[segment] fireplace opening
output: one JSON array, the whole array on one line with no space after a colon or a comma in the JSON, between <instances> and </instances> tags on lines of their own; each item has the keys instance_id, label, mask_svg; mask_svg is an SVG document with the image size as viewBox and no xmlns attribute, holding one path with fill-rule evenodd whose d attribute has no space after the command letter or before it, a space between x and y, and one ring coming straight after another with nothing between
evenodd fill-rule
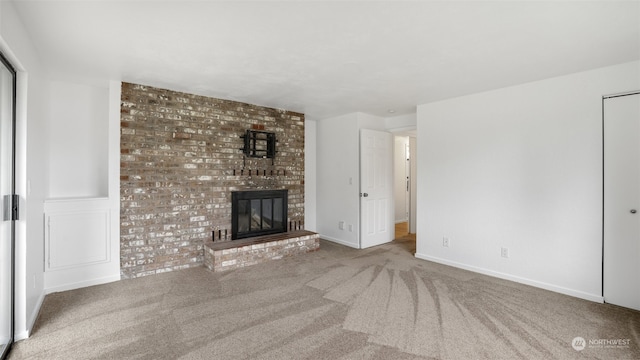
<instances>
[{"instance_id":1,"label":"fireplace opening","mask_svg":"<svg viewBox=\"0 0 640 360\"><path fill-rule=\"evenodd\" d=\"M237 191L232 193L232 240L242 239L250 237L280 233L287 231L287 208L288 190L282 190Z\"/></svg>"}]
</instances>

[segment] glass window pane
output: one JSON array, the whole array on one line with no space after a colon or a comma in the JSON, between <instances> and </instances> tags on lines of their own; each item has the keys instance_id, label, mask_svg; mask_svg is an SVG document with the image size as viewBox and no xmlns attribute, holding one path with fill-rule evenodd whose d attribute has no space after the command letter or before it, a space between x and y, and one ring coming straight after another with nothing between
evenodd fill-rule
<instances>
[{"instance_id":1,"label":"glass window pane","mask_svg":"<svg viewBox=\"0 0 640 360\"><path fill-rule=\"evenodd\" d=\"M262 228L265 229L271 229L272 227L272 199L263 199L262 202Z\"/></svg>"},{"instance_id":2,"label":"glass window pane","mask_svg":"<svg viewBox=\"0 0 640 360\"><path fill-rule=\"evenodd\" d=\"M276 198L275 200L274 198L273 208L273 212L274 216L273 221L273 227L276 228L284 228L282 227L286 224L283 224L283 200L280 198Z\"/></svg>"},{"instance_id":3,"label":"glass window pane","mask_svg":"<svg viewBox=\"0 0 640 360\"><path fill-rule=\"evenodd\" d=\"M250 228L252 231L261 229L261 216L260 218L261 210L261 200L259 199L252 199L251 202L251 223Z\"/></svg>"},{"instance_id":4,"label":"glass window pane","mask_svg":"<svg viewBox=\"0 0 640 360\"><path fill-rule=\"evenodd\" d=\"M250 230L250 224L249 219L250 221L249 200L239 200L238 203L237 215L238 217L238 233L246 232Z\"/></svg>"}]
</instances>

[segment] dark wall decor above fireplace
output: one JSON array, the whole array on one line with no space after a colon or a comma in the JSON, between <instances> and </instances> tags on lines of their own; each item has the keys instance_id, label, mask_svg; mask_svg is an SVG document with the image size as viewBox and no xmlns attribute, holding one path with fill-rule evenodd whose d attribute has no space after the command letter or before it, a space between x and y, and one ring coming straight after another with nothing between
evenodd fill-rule
<instances>
[{"instance_id":1,"label":"dark wall decor above fireplace","mask_svg":"<svg viewBox=\"0 0 640 360\"><path fill-rule=\"evenodd\" d=\"M232 240L264 235L286 232L288 223L287 214L288 190L282 190L236 191L232 193Z\"/></svg>"},{"instance_id":2,"label":"dark wall decor above fireplace","mask_svg":"<svg viewBox=\"0 0 640 360\"><path fill-rule=\"evenodd\" d=\"M240 136L244 142L244 147L242 148L244 155L248 157L267 158L274 159L276 152L276 138L275 133L271 132L251 130L247 130L244 135Z\"/></svg>"}]
</instances>

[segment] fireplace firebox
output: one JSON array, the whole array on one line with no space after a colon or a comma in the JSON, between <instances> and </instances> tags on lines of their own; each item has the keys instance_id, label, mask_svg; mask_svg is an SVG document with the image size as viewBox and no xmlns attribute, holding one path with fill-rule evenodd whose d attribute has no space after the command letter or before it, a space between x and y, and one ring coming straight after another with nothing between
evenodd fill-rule
<instances>
[{"instance_id":1,"label":"fireplace firebox","mask_svg":"<svg viewBox=\"0 0 640 360\"><path fill-rule=\"evenodd\" d=\"M268 190L238 191L232 192L232 240L236 240L251 237L287 232L287 210L288 190L283 190Z\"/></svg>"}]
</instances>

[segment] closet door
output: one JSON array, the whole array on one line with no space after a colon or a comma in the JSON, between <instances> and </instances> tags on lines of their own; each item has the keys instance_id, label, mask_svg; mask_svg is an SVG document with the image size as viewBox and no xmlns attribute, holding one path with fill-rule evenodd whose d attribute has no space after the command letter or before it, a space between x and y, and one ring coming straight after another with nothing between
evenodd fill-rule
<instances>
[{"instance_id":1,"label":"closet door","mask_svg":"<svg viewBox=\"0 0 640 360\"><path fill-rule=\"evenodd\" d=\"M604 98L604 176L603 291L605 302L640 310L640 93Z\"/></svg>"}]
</instances>

